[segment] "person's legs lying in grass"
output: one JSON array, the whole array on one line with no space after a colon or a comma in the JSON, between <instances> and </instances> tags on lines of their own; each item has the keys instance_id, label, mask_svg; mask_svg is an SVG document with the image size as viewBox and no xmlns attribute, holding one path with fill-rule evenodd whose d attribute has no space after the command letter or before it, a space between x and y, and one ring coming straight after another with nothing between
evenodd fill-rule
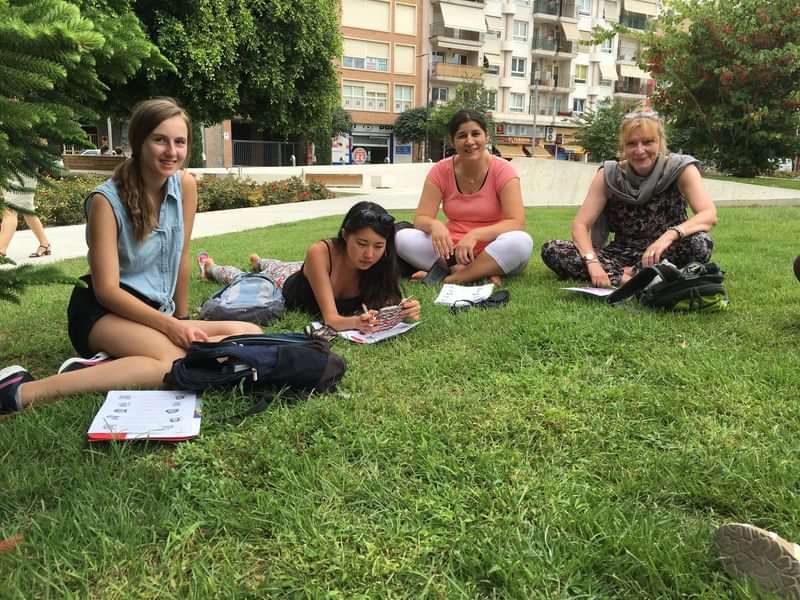
<instances>
[{"instance_id":1,"label":"person's legs lying in grass","mask_svg":"<svg viewBox=\"0 0 800 600\"><path fill-rule=\"evenodd\" d=\"M26 408L35 403L51 401L71 394L133 388L157 389L163 385L164 376L171 370L173 361L184 356L187 351L173 342L167 335L148 326L125 319L110 312L96 322L91 329L88 342L90 348L101 350L118 358L113 361L100 363L91 368L68 371L36 381L21 367L11 367L3 371L5 379L0 382L0 412L7 413ZM211 342L239 333L260 333L262 329L250 323L217 321L183 321L182 323L202 331Z\"/></svg>"}]
</instances>

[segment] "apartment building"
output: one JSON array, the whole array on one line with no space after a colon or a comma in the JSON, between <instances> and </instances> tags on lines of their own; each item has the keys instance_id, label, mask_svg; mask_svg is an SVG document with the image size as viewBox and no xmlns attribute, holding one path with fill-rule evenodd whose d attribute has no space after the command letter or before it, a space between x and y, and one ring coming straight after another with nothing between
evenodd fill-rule
<instances>
[{"instance_id":1,"label":"apartment building","mask_svg":"<svg viewBox=\"0 0 800 600\"><path fill-rule=\"evenodd\" d=\"M340 148L366 147L369 162L410 160L410 149L396 145L390 127L399 113L411 106L438 105L451 101L459 83L481 81L490 92L499 150L505 156L539 156L544 158L581 159L584 151L575 141L575 116L611 96L640 102L653 90L650 76L636 65L639 50L637 37L625 33L598 45L589 43L594 27L609 29L615 22L640 31L659 13L658 0L418 0L343 0L342 7L342 102L357 123L351 140L340 140Z\"/></svg>"},{"instance_id":2,"label":"apartment building","mask_svg":"<svg viewBox=\"0 0 800 600\"><path fill-rule=\"evenodd\" d=\"M398 115L408 109L426 104L426 80L420 67L422 60L424 0L342 0L340 22L343 41L343 50L340 66L341 104L351 115L354 125L350 136L342 136L333 144L333 162L359 163L412 162L412 144L399 144L393 133L394 123Z\"/></svg>"}]
</instances>

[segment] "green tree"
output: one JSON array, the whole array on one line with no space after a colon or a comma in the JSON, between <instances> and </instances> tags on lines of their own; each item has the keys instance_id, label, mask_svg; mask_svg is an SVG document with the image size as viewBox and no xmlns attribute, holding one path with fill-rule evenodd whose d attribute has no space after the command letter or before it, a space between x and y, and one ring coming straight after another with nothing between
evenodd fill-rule
<instances>
[{"instance_id":1,"label":"green tree","mask_svg":"<svg viewBox=\"0 0 800 600\"><path fill-rule=\"evenodd\" d=\"M340 99L333 59L341 54L341 42L337 23L338 6L336 0L178 0L171 2L156 0L139 0L135 5L137 14L154 42L174 67L174 71L142 70L134 79L112 91L118 113L124 113L131 99L155 95L172 95L182 102L195 120L212 123L237 115L254 122L259 129L282 139L302 135L314 136L319 123L327 123Z\"/></svg>"},{"instance_id":2,"label":"green tree","mask_svg":"<svg viewBox=\"0 0 800 600\"><path fill-rule=\"evenodd\" d=\"M683 149L705 160L714 161L719 168L735 175L749 177L771 170L779 158L797 155L800 151L800 6L796 0L738 0L734 2L704 2L700 0L676 0L659 19L656 30L644 34L643 66L650 70L657 82L652 101L658 110L666 114L672 129L682 132Z\"/></svg>"},{"instance_id":3,"label":"green tree","mask_svg":"<svg viewBox=\"0 0 800 600\"><path fill-rule=\"evenodd\" d=\"M353 127L353 122L350 114L338 105L332 112L330 123L327 127L321 127L314 135L313 139L315 146L315 152L317 164L330 164L332 152L331 148L332 138L341 134L349 134Z\"/></svg>"},{"instance_id":4,"label":"green tree","mask_svg":"<svg viewBox=\"0 0 800 600\"><path fill-rule=\"evenodd\" d=\"M428 125L429 111L427 107L417 107L405 111L398 116L394 124L394 133L398 142L403 144L410 143L418 144L419 151L421 151L421 145L428 142ZM421 160L420 155L417 160Z\"/></svg>"},{"instance_id":5,"label":"green tree","mask_svg":"<svg viewBox=\"0 0 800 600\"><path fill-rule=\"evenodd\" d=\"M97 0L89 11L117 37L103 35L94 21L81 12L77 5L60 0L10 1L0 0L0 155L0 187L19 188L19 174L34 176L40 173L55 173L62 143L88 145L88 141L80 126L81 121L97 117L94 110L103 103L108 84L123 80L146 62L158 63L160 56L123 3L114 11L102 12L108 6ZM26 285L66 279L52 269L33 272L27 268L0 270L0 289L7 290L0 298L14 301Z\"/></svg>"},{"instance_id":6,"label":"green tree","mask_svg":"<svg viewBox=\"0 0 800 600\"><path fill-rule=\"evenodd\" d=\"M590 160L598 163L607 160L614 160L617 156L619 127L624 115L630 109L630 104L617 100L606 99L600 103L596 109L588 109L577 117L575 121L580 127L575 134L576 141L590 154Z\"/></svg>"}]
</instances>

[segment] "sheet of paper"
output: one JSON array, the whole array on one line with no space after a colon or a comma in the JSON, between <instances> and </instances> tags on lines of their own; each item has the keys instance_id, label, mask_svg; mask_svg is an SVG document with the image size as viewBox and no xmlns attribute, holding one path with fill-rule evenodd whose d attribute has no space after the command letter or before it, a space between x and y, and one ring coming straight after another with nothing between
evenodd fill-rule
<instances>
[{"instance_id":1,"label":"sheet of paper","mask_svg":"<svg viewBox=\"0 0 800 600\"><path fill-rule=\"evenodd\" d=\"M466 301L476 303L486 299L493 293L494 285L490 283L482 286L463 286L455 284L444 284L434 303L452 306L455 302Z\"/></svg>"},{"instance_id":2,"label":"sheet of paper","mask_svg":"<svg viewBox=\"0 0 800 600\"><path fill-rule=\"evenodd\" d=\"M586 287L565 287L560 289L573 292L596 297L604 297L608 296L614 292L616 288L608 288Z\"/></svg>"},{"instance_id":3,"label":"sheet of paper","mask_svg":"<svg viewBox=\"0 0 800 600\"><path fill-rule=\"evenodd\" d=\"M109 391L105 401L94 418L87 433L89 441L97 441L115 439L150 439L176 441L192 438L199 434L201 419L201 404L194 392L160 390L156 391L138 390L128 391Z\"/></svg>"},{"instance_id":4,"label":"sheet of paper","mask_svg":"<svg viewBox=\"0 0 800 600\"><path fill-rule=\"evenodd\" d=\"M391 328L386 330L368 334L362 333L356 330L345 330L339 332L339 336L352 342L364 344L372 344L403 334L419 325L420 321L416 321L411 323L401 322Z\"/></svg>"}]
</instances>

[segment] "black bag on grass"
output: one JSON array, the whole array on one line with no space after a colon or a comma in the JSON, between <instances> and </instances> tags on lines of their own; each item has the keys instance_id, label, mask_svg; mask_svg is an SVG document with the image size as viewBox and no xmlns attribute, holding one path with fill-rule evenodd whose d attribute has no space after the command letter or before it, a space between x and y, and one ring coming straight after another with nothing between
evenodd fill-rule
<instances>
[{"instance_id":1,"label":"black bag on grass","mask_svg":"<svg viewBox=\"0 0 800 600\"><path fill-rule=\"evenodd\" d=\"M284 388L299 391L327 391L335 387L346 371L346 361L340 356L331 352L329 343L323 340L309 338L303 334L248 334L231 336L217 342L193 342L185 357L174 361L171 371L165 376L165 382L178 389L201 392L209 388L233 388L244 385L247 390L256 391L260 389L273 390Z\"/></svg>"},{"instance_id":2,"label":"black bag on grass","mask_svg":"<svg viewBox=\"0 0 800 600\"><path fill-rule=\"evenodd\" d=\"M636 296L640 303L651 308L684 311L718 311L726 309L729 303L728 295L723 285L724 273L714 262L704 264L693 262L680 269L665 261L652 267L644 268L621 287L608 296L608 303L620 302L632 296Z\"/></svg>"}]
</instances>

